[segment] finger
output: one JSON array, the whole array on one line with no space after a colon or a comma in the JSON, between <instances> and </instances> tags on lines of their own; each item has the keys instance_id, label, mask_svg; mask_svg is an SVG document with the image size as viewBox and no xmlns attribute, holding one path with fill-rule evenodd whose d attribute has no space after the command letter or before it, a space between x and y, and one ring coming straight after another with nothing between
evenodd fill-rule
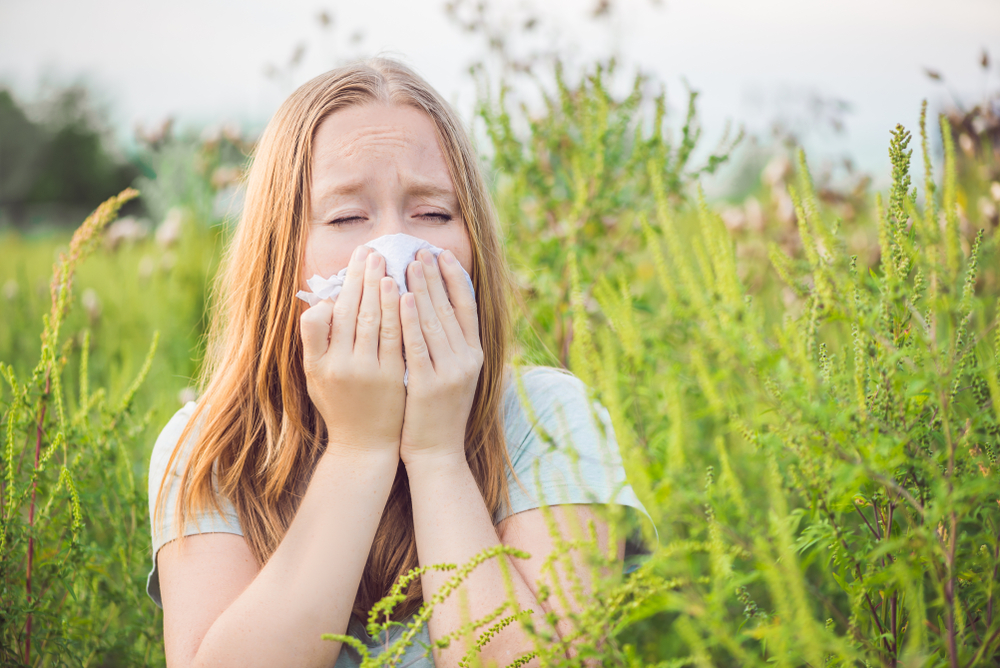
<instances>
[{"instance_id":1,"label":"finger","mask_svg":"<svg viewBox=\"0 0 1000 668\"><path fill-rule=\"evenodd\" d=\"M354 349L355 354L367 356L377 360L380 331L381 310L379 281L385 274L385 268L384 259L377 253L373 252L366 257L363 284L363 292L357 318L357 325Z\"/></svg>"},{"instance_id":2,"label":"finger","mask_svg":"<svg viewBox=\"0 0 1000 668\"><path fill-rule=\"evenodd\" d=\"M307 367L318 361L327 351L329 346L333 314L333 304L331 300L323 300L304 311L300 319L300 325L303 348L303 361Z\"/></svg>"},{"instance_id":3,"label":"finger","mask_svg":"<svg viewBox=\"0 0 1000 668\"><path fill-rule=\"evenodd\" d=\"M467 346L462 329L456 318L454 309L448 295L439 268L439 264L428 250L421 250L418 254L418 259L421 263L431 301L435 312L447 336L451 349L456 352Z\"/></svg>"},{"instance_id":4,"label":"finger","mask_svg":"<svg viewBox=\"0 0 1000 668\"><path fill-rule=\"evenodd\" d=\"M349 263L343 288L338 297L334 306L333 319L333 329L330 347L339 355L351 355L353 351L356 331L356 322L363 286L365 260L371 249L361 245L355 250Z\"/></svg>"},{"instance_id":5,"label":"finger","mask_svg":"<svg viewBox=\"0 0 1000 668\"><path fill-rule=\"evenodd\" d=\"M400 297L396 283L391 277L383 277L380 281L381 307L382 312L378 356L381 365L391 364L397 361L402 374L402 335L400 319Z\"/></svg>"},{"instance_id":6,"label":"finger","mask_svg":"<svg viewBox=\"0 0 1000 668\"><path fill-rule=\"evenodd\" d=\"M466 279L466 274L455 256L449 249L440 253L438 266L444 278L456 318L462 330L467 344L472 348L481 349L477 303Z\"/></svg>"},{"instance_id":7,"label":"finger","mask_svg":"<svg viewBox=\"0 0 1000 668\"><path fill-rule=\"evenodd\" d=\"M415 260L408 268L407 284L415 299L421 330L432 360L436 368L438 364L454 358L455 353L452 348L441 322L436 313L427 288L427 283L423 273L423 264Z\"/></svg>"},{"instance_id":8,"label":"finger","mask_svg":"<svg viewBox=\"0 0 1000 668\"><path fill-rule=\"evenodd\" d=\"M405 293L400 300L400 316L403 342L406 352L406 362L412 379L414 375L420 376L433 371L433 367L422 331L413 293Z\"/></svg>"}]
</instances>

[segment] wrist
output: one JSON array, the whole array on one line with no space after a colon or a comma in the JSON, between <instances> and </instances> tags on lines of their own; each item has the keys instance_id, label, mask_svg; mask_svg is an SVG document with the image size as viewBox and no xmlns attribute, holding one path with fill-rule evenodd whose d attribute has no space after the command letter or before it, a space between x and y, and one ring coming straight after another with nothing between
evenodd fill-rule
<instances>
[{"instance_id":1,"label":"wrist","mask_svg":"<svg viewBox=\"0 0 1000 668\"><path fill-rule=\"evenodd\" d=\"M323 458L332 458L342 461L355 461L373 464L386 463L398 464L400 456L399 442L367 442L360 440L347 442L343 440L328 440L326 448L323 454Z\"/></svg>"},{"instance_id":2,"label":"wrist","mask_svg":"<svg viewBox=\"0 0 1000 668\"><path fill-rule=\"evenodd\" d=\"M410 479L430 474L444 475L461 474L470 470L464 449L460 450L455 449L446 451L426 451L418 450L410 451L401 447L400 458L403 462Z\"/></svg>"}]
</instances>

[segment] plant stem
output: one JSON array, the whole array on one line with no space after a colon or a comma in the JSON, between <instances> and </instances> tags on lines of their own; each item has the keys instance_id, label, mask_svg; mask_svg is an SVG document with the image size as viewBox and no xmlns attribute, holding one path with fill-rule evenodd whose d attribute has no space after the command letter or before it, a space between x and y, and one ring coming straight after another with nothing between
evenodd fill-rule
<instances>
[{"instance_id":1,"label":"plant stem","mask_svg":"<svg viewBox=\"0 0 1000 668\"><path fill-rule=\"evenodd\" d=\"M868 520L867 518L854 501L852 500L853 505L858 513L862 518L876 539L880 538L879 534L876 530Z\"/></svg>"},{"instance_id":2,"label":"plant stem","mask_svg":"<svg viewBox=\"0 0 1000 668\"><path fill-rule=\"evenodd\" d=\"M969 662L965 668L971 668L978 660L986 655L993 643L1000 635L1000 629L997 629L989 639L982 645L977 653Z\"/></svg>"},{"instance_id":3,"label":"plant stem","mask_svg":"<svg viewBox=\"0 0 1000 668\"><path fill-rule=\"evenodd\" d=\"M876 481L881 483L898 494L907 501L916 510L920 513L922 518L925 514L925 506L916 499L905 489L899 485L896 481L881 474L873 469L859 456L853 457L849 455L827 437L826 442L831 445L831 451L843 461L863 467L865 474L870 476Z\"/></svg>"},{"instance_id":4,"label":"plant stem","mask_svg":"<svg viewBox=\"0 0 1000 668\"><path fill-rule=\"evenodd\" d=\"M32 481L32 491L29 509L29 533L27 559L26 588L26 598L29 611L27 616L25 646L24 656L26 665L30 665L31 638L32 626L32 615L30 611L32 600L32 580L34 541L34 527L35 505L37 485L37 478ZM51 369L46 373L45 386L40 403L40 410L36 433L35 453L34 464L36 471L39 465L41 447L44 430L44 423L47 406L47 400L51 387Z\"/></svg>"},{"instance_id":5,"label":"plant stem","mask_svg":"<svg viewBox=\"0 0 1000 668\"><path fill-rule=\"evenodd\" d=\"M988 629L992 626L994 607L994 589L1000 575L1000 532L998 530L994 554L993 584L990 589L990 594L988 599L986 615L986 628Z\"/></svg>"},{"instance_id":6,"label":"plant stem","mask_svg":"<svg viewBox=\"0 0 1000 668\"><path fill-rule=\"evenodd\" d=\"M648 440L646 432L645 424L638 401L633 401L632 404L637 434L639 438L642 450L645 452L648 447ZM630 374L631 378L631 383L634 397L639 397L637 374L633 370Z\"/></svg>"},{"instance_id":7,"label":"plant stem","mask_svg":"<svg viewBox=\"0 0 1000 668\"><path fill-rule=\"evenodd\" d=\"M834 531L836 536L840 541L845 551L845 555L852 561L855 569L856 576L863 589L865 586L861 567L851 551L836 522L834 515L825 502L821 498L820 503ZM878 629L880 636L885 634L884 628L882 626L876 609L867 590L865 588L864 596L874 623ZM891 652L890 647L887 639L883 638L883 643L887 652Z\"/></svg>"},{"instance_id":8,"label":"plant stem","mask_svg":"<svg viewBox=\"0 0 1000 668\"><path fill-rule=\"evenodd\" d=\"M897 590L892 593L890 600L891 608L891 620L893 663L894 667L896 664L898 653L899 623L898 625L898 604L899 592ZM894 505L890 496L887 506L884 530L884 541L890 541L892 532L893 523ZM894 561L891 553L887 552L886 555L890 564Z\"/></svg>"},{"instance_id":9,"label":"plant stem","mask_svg":"<svg viewBox=\"0 0 1000 668\"><path fill-rule=\"evenodd\" d=\"M949 665L953 668L958 668L958 657L955 612L955 576L954 572L955 564L956 538L957 520L953 506L950 511L950 523L947 550L947 578L944 588L945 597L948 608L947 615L947 642L949 658ZM947 473L948 485L948 497L949 505L954 504L953 489L956 445L951 435L948 418L941 420L949 451L949 457ZM942 395L942 405L947 406L947 402Z\"/></svg>"}]
</instances>

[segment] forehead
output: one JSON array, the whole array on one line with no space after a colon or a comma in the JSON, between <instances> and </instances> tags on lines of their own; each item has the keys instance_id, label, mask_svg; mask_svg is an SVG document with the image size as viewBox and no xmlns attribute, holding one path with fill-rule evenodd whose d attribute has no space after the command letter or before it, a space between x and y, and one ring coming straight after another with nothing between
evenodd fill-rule
<instances>
[{"instance_id":1,"label":"forehead","mask_svg":"<svg viewBox=\"0 0 1000 668\"><path fill-rule=\"evenodd\" d=\"M322 121L316 132L313 144L313 170L338 172L353 171L362 166L372 167L374 163L398 163L396 168L410 166L430 176L446 167L435 124L426 113L410 106L373 103L348 107L335 112Z\"/></svg>"}]
</instances>

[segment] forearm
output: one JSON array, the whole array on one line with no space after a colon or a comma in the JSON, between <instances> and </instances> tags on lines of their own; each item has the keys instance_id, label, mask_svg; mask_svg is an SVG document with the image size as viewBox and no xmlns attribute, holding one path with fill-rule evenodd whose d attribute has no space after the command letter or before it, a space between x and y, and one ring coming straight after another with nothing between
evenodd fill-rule
<instances>
[{"instance_id":1,"label":"forearm","mask_svg":"<svg viewBox=\"0 0 1000 668\"><path fill-rule=\"evenodd\" d=\"M322 633L345 633L364 566L398 466L397 453L335 450L328 449L318 464L292 523L272 556L247 588L214 622L201 642L193 664L199 666L331 666L339 653L339 643L320 640Z\"/></svg>"},{"instance_id":2,"label":"forearm","mask_svg":"<svg viewBox=\"0 0 1000 668\"><path fill-rule=\"evenodd\" d=\"M489 547L500 544L492 519L465 458L440 457L417 462L408 462L407 469L412 500L418 556L421 565L444 563L462 564ZM430 638L434 641L456 630L464 623L482 618L495 610L508 599L507 585L497 559L505 560L513 591L522 612L530 609L537 629L545 627L544 611L531 590L505 554L478 566L466 580L468 609L464 613L457 593L435 607L429 626ZM483 648L481 656L484 661L495 660L501 665L508 665L517 657L533 649L533 641L525 635L518 622L507 626ZM451 577L452 573L433 571L422 575L424 597L427 601ZM465 651L464 642L458 642L436 655L438 666L448 667L457 665ZM502 616L513 614L509 608Z\"/></svg>"}]
</instances>

